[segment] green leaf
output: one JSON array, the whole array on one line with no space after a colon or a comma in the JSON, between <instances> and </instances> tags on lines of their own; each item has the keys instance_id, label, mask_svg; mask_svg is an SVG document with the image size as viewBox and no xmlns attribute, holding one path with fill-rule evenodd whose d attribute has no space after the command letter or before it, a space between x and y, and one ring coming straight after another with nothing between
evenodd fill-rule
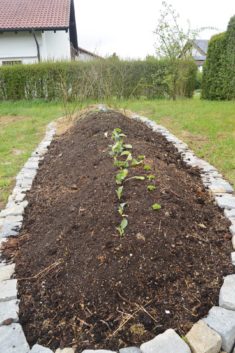
<instances>
[{"instance_id":1,"label":"green leaf","mask_svg":"<svg viewBox=\"0 0 235 353\"><path fill-rule=\"evenodd\" d=\"M128 168L129 167L129 163L126 161L120 161L116 159L115 158L114 165L115 166L119 168Z\"/></svg>"},{"instance_id":2,"label":"green leaf","mask_svg":"<svg viewBox=\"0 0 235 353\"><path fill-rule=\"evenodd\" d=\"M161 209L161 205L157 203L156 203L152 205L152 209L155 210L160 210Z\"/></svg>"},{"instance_id":3,"label":"green leaf","mask_svg":"<svg viewBox=\"0 0 235 353\"><path fill-rule=\"evenodd\" d=\"M154 191L156 188L156 186L152 185L148 185L147 187L148 191Z\"/></svg>"},{"instance_id":4,"label":"green leaf","mask_svg":"<svg viewBox=\"0 0 235 353\"><path fill-rule=\"evenodd\" d=\"M151 170L151 166L146 164L145 166L144 164L144 170L148 171Z\"/></svg>"},{"instance_id":5,"label":"green leaf","mask_svg":"<svg viewBox=\"0 0 235 353\"><path fill-rule=\"evenodd\" d=\"M122 236L123 236L125 232L125 228L127 227L128 223L127 219L125 217L117 228L116 226L116 228L118 231L121 237Z\"/></svg>"},{"instance_id":6,"label":"green leaf","mask_svg":"<svg viewBox=\"0 0 235 353\"><path fill-rule=\"evenodd\" d=\"M118 211L121 216L123 216L125 205L126 207L127 203L121 203L119 206Z\"/></svg>"},{"instance_id":7,"label":"green leaf","mask_svg":"<svg viewBox=\"0 0 235 353\"><path fill-rule=\"evenodd\" d=\"M133 179L137 180L141 180L141 181L145 180L145 177L143 176L134 176L129 178L125 181L133 180Z\"/></svg>"},{"instance_id":8,"label":"green leaf","mask_svg":"<svg viewBox=\"0 0 235 353\"><path fill-rule=\"evenodd\" d=\"M123 186L122 186L118 187L118 189L116 191L117 196L119 200L121 199L123 191Z\"/></svg>"},{"instance_id":9,"label":"green leaf","mask_svg":"<svg viewBox=\"0 0 235 353\"><path fill-rule=\"evenodd\" d=\"M124 169L120 171L119 171L117 175L116 176L116 184L120 185L125 179L127 177L128 173L128 169Z\"/></svg>"},{"instance_id":10,"label":"green leaf","mask_svg":"<svg viewBox=\"0 0 235 353\"><path fill-rule=\"evenodd\" d=\"M145 156L143 155L138 155L138 157L136 157L140 160L144 160L145 158Z\"/></svg>"},{"instance_id":11,"label":"green leaf","mask_svg":"<svg viewBox=\"0 0 235 353\"><path fill-rule=\"evenodd\" d=\"M127 156L131 154L131 152L129 151L124 151L121 153L121 157L122 156L128 155Z\"/></svg>"},{"instance_id":12,"label":"green leaf","mask_svg":"<svg viewBox=\"0 0 235 353\"><path fill-rule=\"evenodd\" d=\"M120 155L122 152L124 148L123 145L123 141L121 140L119 141L117 141L112 147L112 155L115 156Z\"/></svg>"},{"instance_id":13,"label":"green leaf","mask_svg":"<svg viewBox=\"0 0 235 353\"><path fill-rule=\"evenodd\" d=\"M142 159L141 161L136 160L138 159L133 159L131 165L133 167L135 167L143 163Z\"/></svg>"},{"instance_id":14,"label":"green leaf","mask_svg":"<svg viewBox=\"0 0 235 353\"><path fill-rule=\"evenodd\" d=\"M154 180L155 178L155 176L151 174L152 175L148 175L147 178L149 180Z\"/></svg>"},{"instance_id":15,"label":"green leaf","mask_svg":"<svg viewBox=\"0 0 235 353\"><path fill-rule=\"evenodd\" d=\"M144 176L134 176L130 179L141 180L141 181L145 180L145 177Z\"/></svg>"},{"instance_id":16,"label":"green leaf","mask_svg":"<svg viewBox=\"0 0 235 353\"><path fill-rule=\"evenodd\" d=\"M124 148L127 149L132 149L132 145L130 144L124 144Z\"/></svg>"}]
</instances>

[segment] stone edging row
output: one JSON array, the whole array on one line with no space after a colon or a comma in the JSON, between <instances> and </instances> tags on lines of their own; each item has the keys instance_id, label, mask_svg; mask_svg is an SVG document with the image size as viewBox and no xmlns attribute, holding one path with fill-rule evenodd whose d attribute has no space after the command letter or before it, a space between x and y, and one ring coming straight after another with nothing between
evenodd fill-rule
<instances>
[{"instance_id":1,"label":"stone edging row","mask_svg":"<svg viewBox=\"0 0 235 353\"><path fill-rule=\"evenodd\" d=\"M129 347L120 349L118 353L218 353L222 350L227 353L235 352L235 274L224 277L224 282L220 290L219 305L211 308L207 317L197 322L187 334L184 341L172 328L167 330L150 341L144 343L139 347ZM19 301L17 299L17 279L11 278L14 273L14 264L7 264L0 261L0 353L53 353L50 349L37 344L30 350L21 326L18 322ZM152 130L161 134L177 148L186 164L200 169L203 183L212 195L220 208L224 209L224 213L231 223L230 230L232 234L232 245L235 250L235 200L234 191L232 187L213 166L195 156L188 146L163 127L148 119L134 114L131 118L144 123ZM55 124L51 122L47 128L46 136L18 174L16 185L9 199L5 210L0 212L0 245L6 241L9 236L18 236L22 224L24 210L27 205L25 198L26 191L30 190L40 162L44 157L56 131ZM75 348L57 349L55 353L75 353ZM116 353L108 350L86 350L82 353ZM235 251L231 252L231 261L235 266ZM104 106L99 106L100 111L108 111Z\"/></svg>"}]
</instances>

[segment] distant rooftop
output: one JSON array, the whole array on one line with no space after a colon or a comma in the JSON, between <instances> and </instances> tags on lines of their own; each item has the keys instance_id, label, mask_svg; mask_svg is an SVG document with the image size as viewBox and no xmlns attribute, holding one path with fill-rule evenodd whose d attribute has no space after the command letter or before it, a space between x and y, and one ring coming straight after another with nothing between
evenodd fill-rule
<instances>
[{"instance_id":1,"label":"distant rooftop","mask_svg":"<svg viewBox=\"0 0 235 353\"><path fill-rule=\"evenodd\" d=\"M203 54L207 54L208 48L208 46L209 40L200 39L196 39L195 41L194 39L194 42L198 48L199 48L205 53Z\"/></svg>"},{"instance_id":2,"label":"distant rooftop","mask_svg":"<svg viewBox=\"0 0 235 353\"><path fill-rule=\"evenodd\" d=\"M208 50L208 46L209 40L199 39L195 39L192 44L193 46L197 51L197 55L193 55L194 60L197 61L205 61L206 59L207 52Z\"/></svg>"},{"instance_id":3,"label":"distant rooftop","mask_svg":"<svg viewBox=\"0 0 235 353\"><path fill-rule=\"evenodd\" d=\"M0 0L0 31L22 30L39 29L64 29L69 28L70 18L70 14L71 4L72 0Z\"/></svg>"}]
</instances>

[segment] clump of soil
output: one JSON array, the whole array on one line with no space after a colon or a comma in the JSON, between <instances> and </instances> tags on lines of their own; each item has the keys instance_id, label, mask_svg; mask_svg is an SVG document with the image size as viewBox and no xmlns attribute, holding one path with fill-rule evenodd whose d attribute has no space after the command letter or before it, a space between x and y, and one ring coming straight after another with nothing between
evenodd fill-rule
<instances>
[{"instance_id":1,"label":"clump of soil","mask_svg":"<svg viewBox=\"0 0 235 353\"><path fill-rule=\"evenodd\" d=\"M138 345L171 327L177 330L180 335L184 335L193 323L205 315L211 306L216 304L223 276L233 272L230 262L230 236L228 230L228 222L203 187L198 170L186 166L173 146L162 136L153 132L143 124L129 119L116 112L100 113L92 112L84 119L77 121L74 127L53 142L28 195L29 204L19 240L20 244L15 257L17 279L19 277L20 319L30 345L36 342L54 348L77 345L77 353L86 348L105 348L115 349L125 346ZM117 212L118 202L115 181L116 170L109 154L110 134L117 126L128 136L128 143L132 144L134 156L145 154L146 161L151 167L151 174L156 175L156 190L148 193L146 181L133 180L125 184L124 201L128 203L128 225L125 237L119 238L116 228L121 219ZM155 201L163 207L158 211L150 210ZM144 175L150 172L136 169L132 173Z\"/></svg>"}]
</instances>

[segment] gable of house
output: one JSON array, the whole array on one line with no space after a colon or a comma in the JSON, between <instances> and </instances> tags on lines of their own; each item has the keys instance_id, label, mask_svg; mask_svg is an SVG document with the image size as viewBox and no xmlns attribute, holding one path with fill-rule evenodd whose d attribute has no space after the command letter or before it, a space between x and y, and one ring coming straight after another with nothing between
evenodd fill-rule
<instances>
[{"instance_id":1,"label":"gable of house","mask_svg":"<svg viewBox=\"0 0 235 353\"><path fill-rule=\"evenodd\" d=\"M73 52L72 47L75 51L78 50L77 36L75 14L73 0L0 0L0 63L5 63L18 61L25 63L37 62L41 60L70 60Z\"/></svg>"},{"instance_id":2,"label":"gable of house","mask_svg":"<svg viewBox=\"0 0 235 353\"><path fill-rule=\"evenodd\" d=\"M195 61L205 61L208 49L208 40L203 40L199 39L201 40L194 40L192 44L192 55Z\"/></svg>"}]
</instances>

